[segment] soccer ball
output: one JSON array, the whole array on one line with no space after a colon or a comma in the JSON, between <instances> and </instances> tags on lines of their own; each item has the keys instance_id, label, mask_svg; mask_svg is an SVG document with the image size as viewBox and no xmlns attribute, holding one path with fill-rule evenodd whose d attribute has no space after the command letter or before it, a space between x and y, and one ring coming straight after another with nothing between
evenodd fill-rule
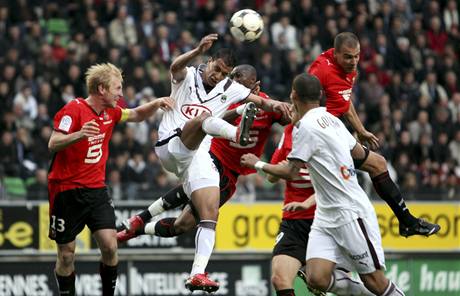
<instances>
[{"instance_id":1,"label":"soccer ball","mask_svg":"<svg viewBox=\"0 0 460 296\"><path fill-rule=\"evenodd\" d=\"M230 20L230 31L233 36L240 41L246 41L251 42L259 38L263 31L264 25L263 20L259 13L253 10L249 9L244 9L234 13Z\"/></svg>"}]
</instances>

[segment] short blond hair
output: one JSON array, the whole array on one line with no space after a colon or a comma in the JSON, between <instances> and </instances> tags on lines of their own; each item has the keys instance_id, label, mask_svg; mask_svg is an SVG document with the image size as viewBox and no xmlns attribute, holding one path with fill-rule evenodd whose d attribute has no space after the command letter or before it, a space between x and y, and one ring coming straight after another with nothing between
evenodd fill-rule
<instances>
[{"instance_id":1,"label":"short blond hair","mask_svg":"<svg viewBox=\"0 0 460 296\"><path fill-rule=\"evenodd\" d=\"M106 89L109 89L112 77L118 78L123 82L122 72L119 68L114 65L110 63L104 63L100 64L97 64L90 67L85 73L87 89L89 94L98 94L98 86L101 85Z\"/></svg>"}]
</instances>

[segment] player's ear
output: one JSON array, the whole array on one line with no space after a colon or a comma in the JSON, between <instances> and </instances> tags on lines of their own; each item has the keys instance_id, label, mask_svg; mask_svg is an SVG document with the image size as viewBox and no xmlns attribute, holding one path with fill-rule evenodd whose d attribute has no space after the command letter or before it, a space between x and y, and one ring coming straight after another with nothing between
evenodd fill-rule
<instances>
[{"instance_id":1,"label":"player's ear","mask_svg":"<svg viewBox=\"0 0 460 296\"><path fill-rule=\"evenodd\" d=\"M99 84L98 87L98 94L102 96L103 95L105 94L105 89L103 85L101 84Z\"/></svg>"}]
</instances>

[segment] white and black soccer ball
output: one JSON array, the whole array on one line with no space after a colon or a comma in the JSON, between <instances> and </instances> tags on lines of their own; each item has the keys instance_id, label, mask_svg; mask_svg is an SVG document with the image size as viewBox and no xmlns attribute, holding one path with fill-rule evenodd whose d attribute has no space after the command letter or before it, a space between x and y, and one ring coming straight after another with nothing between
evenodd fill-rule
<instances>
[{"instance_id":1,"label":"white and black soccer ball","mask_svg":"<svg viewBox=\"0 0 460 296\"><path fill-rule=\"evenodd\" d=\"M263 31L264 27L263 20L259 13L253 10L249 9L244 9L234 13L230 20L230 31L233 36L240 41L246 41L251 42L259 38Z\"/></svg>"}]
</instances>

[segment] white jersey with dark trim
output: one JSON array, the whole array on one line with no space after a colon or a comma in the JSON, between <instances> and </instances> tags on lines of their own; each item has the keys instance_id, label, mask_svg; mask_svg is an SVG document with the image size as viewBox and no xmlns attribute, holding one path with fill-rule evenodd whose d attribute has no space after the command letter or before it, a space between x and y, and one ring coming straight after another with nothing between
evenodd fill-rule
<instances>
[{"instance_id":1,"label":"white jersey with dark trim","mask_svg":"<svg viewBox=\"0 0 460 296\"><path fill-rule=\"evenodd\" d=\"M316 193L317 207L315 214L314 225L324 227L335 227L343 225L359 217L363 218L370 214L376 214L367 196L358 183L353 161L350 151L356 145L357 141L348 131L341 120L331 114L323 106L308 111L298 123L298 130L294 137L292 150L288 157L290 159L297 159L307 163L314 189Z\"/></svg>"},{"instance_id":2,"label":"white jersey with dark trim","mask_svg":"<svg viewBox=\"0 0 460 296\"><path fill-rule=\"evenodd\" d=\"M250 94L250 90L242 85L228 78L222 79L208 94L202 82L201 74L204 67L203 65L196 67L186 67L187 74L182 81L176 82L172 80L171 87L172 91L170 96L175 100L174 108L164 113L158 130L160 139L167 136L173 130L177 128L182 128L187 121L205 112L209 112L212 116L221 118L230 105L241 101L247 98Z\"/></svg>"}]
</instances>

